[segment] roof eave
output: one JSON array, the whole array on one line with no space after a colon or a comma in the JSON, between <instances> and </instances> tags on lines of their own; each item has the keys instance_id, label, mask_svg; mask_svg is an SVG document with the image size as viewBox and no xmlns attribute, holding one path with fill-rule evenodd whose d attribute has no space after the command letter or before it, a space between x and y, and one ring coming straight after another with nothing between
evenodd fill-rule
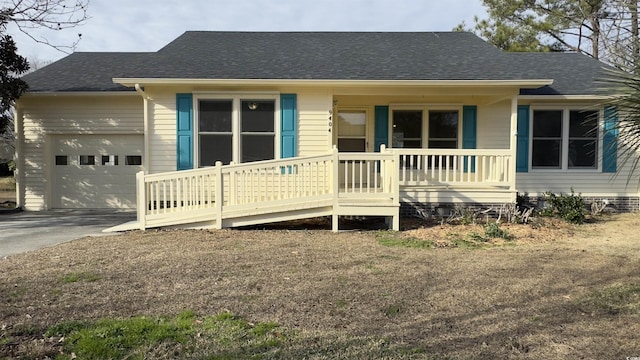
<instances>
[{"instance_id":1,"label":"roof eave","mask_svg":"<svg viewBox=\"0 0 640 360\"><path fill-rule=\"evenodd\" d=\"M181 86L188 85L211 85L215 86L226 85L264 85L269 86L286 85L309 86L428 86L455 87L487 87L485 86L500 87L537 88L553 84L553 79L529 79L507 80L357 80L341 79L337 80L333 79L209 79L195 78L191 79L185 78L113 78L114 83L132 87L138 84L142 86L149 85Z\"/></svg>"},{"instance_id":2,"label":"roof eave","mask_svg":"<svg viewBox=\"0 0 640 360\"><path fill-rule=\"evenodd\" d=\"M92 91L29 91L23 94L21 97L48 96L125 96L138 95L134 89L125 89L127 90L107 91L98 90Z\"/></svg>"},{"instance_id":3,"label":"roof eave","mask_svg":"<svg viewBox=\"0 0 640 360\"><path fill-rule=\"evenodd\" d=\"M585 94L581 95L561 94L556 95L519 95L517 99L524 100L583 100L587 101L600 100L607 100L613 97L610 95L589 95Z\"/></svg>"}]
</instances>

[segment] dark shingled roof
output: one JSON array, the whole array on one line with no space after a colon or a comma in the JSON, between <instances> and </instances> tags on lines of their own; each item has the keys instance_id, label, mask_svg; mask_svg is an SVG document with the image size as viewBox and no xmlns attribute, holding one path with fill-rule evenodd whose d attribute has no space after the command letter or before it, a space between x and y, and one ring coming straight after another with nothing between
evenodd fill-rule
<instances>
[{"instance_id":1,"label":"dark shingled roof","mask_svg":"<svg viewBox=\"0 0 640 360\"><path fill-rule=\"evenodd\" d=\"M602 80L606 68L612 69L608 65L582 54L576 53L507 53L516 60L514 65L516 69L527 76L534 78L545 78L554 79L554 83L550 86L547 86L536 89L522 89L520 94L527 95L592 95L597 94L596 88L603 86L597 84L598 80Z\"/></svg>"},{"instance_id":2,"label":"dark shingled roof","mask_svg":"<svg viewBox=\"0 0 640 360\"><path fill-rule=\"evenodd\" d=\"M22 77L29 85L31 92L54 91L111 91L134 90L118 84L113 84L112 78L126 76L134 71L136 67L143 66L152 53L116 53L104 52L92 53L77 52Z\"/></svg>"},{"instance_id":3,"label":"dark shingled roof","mask_svg":"<svg viewBox=\"0 0 640 360\"><path fill-rule=\"evenodd\" d=\"M504 80L555 79L553 86L532 90L522 90L526 94L588 94L603 64L582 55L547 53L504 53L471 33L457 32L218 32L195 31L185 33L157 52L149 53L75 53L24 77L33 92L44 91L114 91L131 89L113 83L111 78L270 79L386 80Z\"/></svg>"}]
</instances>

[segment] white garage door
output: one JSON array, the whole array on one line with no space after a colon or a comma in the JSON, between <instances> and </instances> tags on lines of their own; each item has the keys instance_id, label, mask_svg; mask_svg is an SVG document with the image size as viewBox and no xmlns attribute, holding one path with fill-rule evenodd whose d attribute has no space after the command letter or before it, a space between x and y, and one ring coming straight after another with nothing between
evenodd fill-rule
<instances>
[{"instance_id":1,"label":"white garage door","mask_svg":"<svg viewBox=\"0 0 640 360\"><path fill-rule=\"evenodd\" d=\"M52 204L54 208L81 209L92 209L115 208L131 209L136 207L136 197L135 174L142 169L143 135L81 135L79 136L57 136L54 140L51 160L53 165Z\"/></svg>"}]
</instances>

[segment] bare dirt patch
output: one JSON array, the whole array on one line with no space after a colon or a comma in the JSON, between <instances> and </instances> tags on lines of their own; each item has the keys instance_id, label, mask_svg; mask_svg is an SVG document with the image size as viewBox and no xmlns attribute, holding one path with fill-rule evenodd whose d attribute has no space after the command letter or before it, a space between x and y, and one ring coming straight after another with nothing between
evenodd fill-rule
<instances>
[{"instance_id":1,"label":"bare dirt patch","mask_svg":"<svg viewBox=\"0 0 640 360\"><path fill-rule=\"evenodd\" d=\"M516 239L473 250L442 245L432 249L381 245L380 236L410 237L446 244L452 233L462 237L481 228L470 226L443 226L415 227L397 234L378 231L349 231L335 234L325 230L283 230L153 231L128 233L121 236L84 239L0 260L0 356L46 357L58 350L42 336L47 328L64 321L137 316L174 316L188 309L205 316L229 311L249 321L274 322L299 334L288 346L292 357L325 358L372 358L384 347L396 358L551 359L565 358L614 359L640 355L638 304L616 304L625 312L602 311L602 301L638 301L635 293L616 295L621 291L640 289L640 214L627 214L580 226L551 222L540 228L504 226ZM610 292L622 300L602 297Z\"/></svg>"}]
</instances>

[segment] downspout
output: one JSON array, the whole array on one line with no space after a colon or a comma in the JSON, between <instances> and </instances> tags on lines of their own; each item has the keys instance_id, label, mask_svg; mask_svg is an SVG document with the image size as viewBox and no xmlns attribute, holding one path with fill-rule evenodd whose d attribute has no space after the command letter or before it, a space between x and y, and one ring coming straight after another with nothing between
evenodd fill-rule
<instances>
[{"instance_id":1,"label":"downspout","mask_svg":"<svg viewBox=\"0 0 640 360\"><path fill-rule=\"evenodd\" d=\"M13 159L16 167L14 177L16 181L16 208L24 208L25 204L25 198L26 190L25 186L24 169L25 164L23 154L23 147L22 145L24 137L23 128L23 123L22 119L23 113L18 102L16 102L14 108L14 136L15 146Z\"/></svg>"},{"instance_id":2,"label":"downspout","mask_svg":"<svg viewBox=\"0 0 640 360\"><path fill-rule=\"evenodd\" d=\"M511 202L515 203L517 199L517 173L516 169L517 153L517 126L518 104L518 96L514 95L511 99L511 106L510 129L509 136L510 134L510 143L511 159L508 171L510 180Z\"/></svg>"},{"instance_id":3,"label":"downspout","mask_svg":"<svg viewBox=\"0 0 640 360\"><path fill-rule=\"evenodd\" d=\"M151 99L137 82L134 87L137 93L141 95L143 99L143 124L144 142L143 165L145 173L147 174L151 173L150 148L150 127L148 115L149 113L148 109L149 103Z\"/></svg>"}]
</instances>

